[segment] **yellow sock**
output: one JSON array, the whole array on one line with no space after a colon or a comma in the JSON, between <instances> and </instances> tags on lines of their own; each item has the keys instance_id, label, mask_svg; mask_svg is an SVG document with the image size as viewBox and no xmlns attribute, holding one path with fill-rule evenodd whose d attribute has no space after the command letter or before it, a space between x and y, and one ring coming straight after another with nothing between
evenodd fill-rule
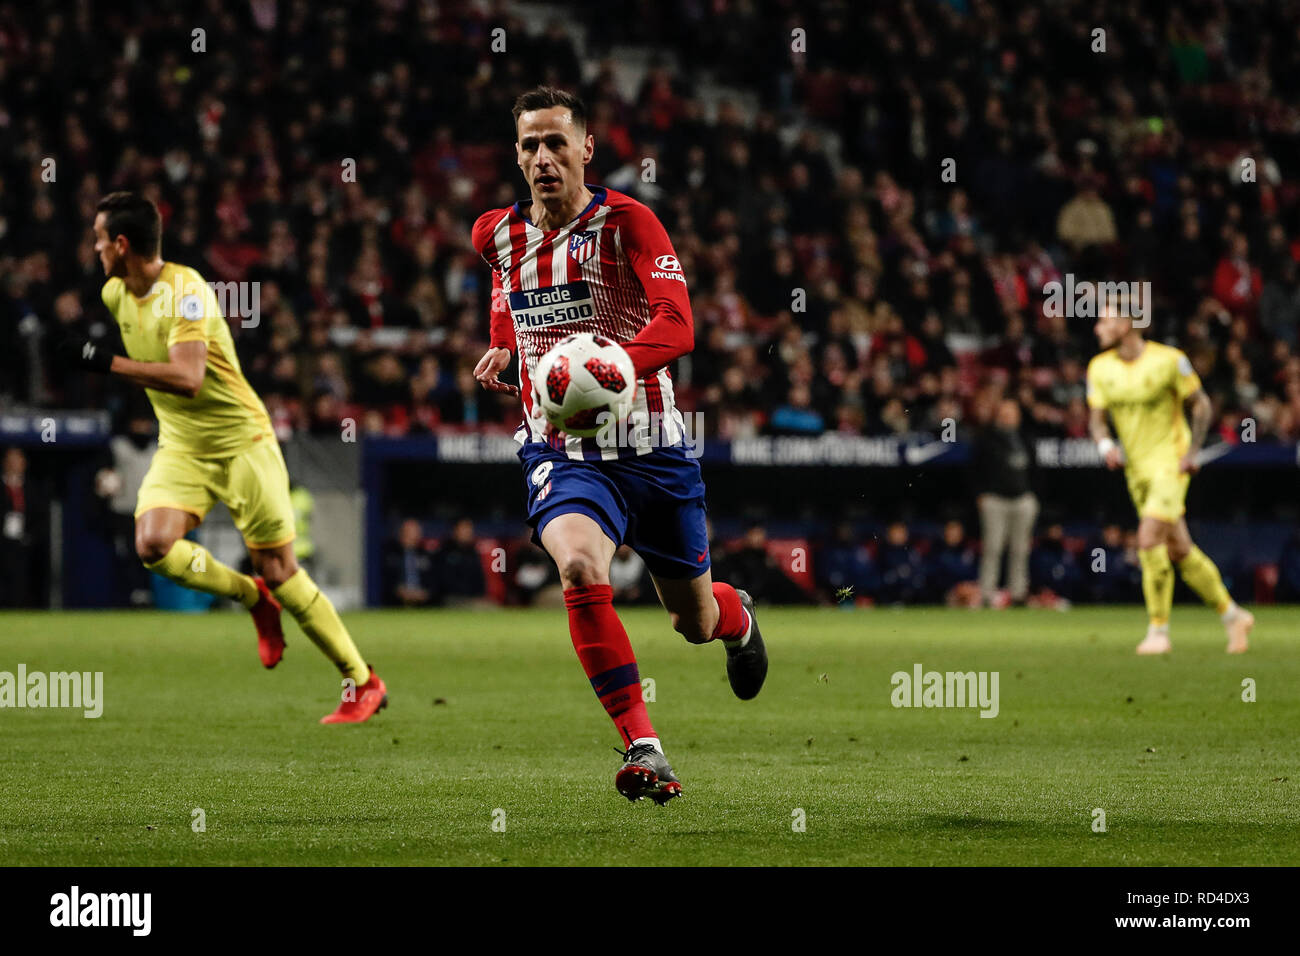
<instances>
[{"instance_id":1,"label":"yellow sock","mask_svg":"<svg viewBox=\"0 0 1300 956\"><path fill-rule=\"evenodd\" d=\"M1142 584L1147 611L1152 625L1158 626L1167 624L1172 608L1174 585L1173 569L1166 545L1161 544L1152 548L1139 550L1139 557L1142 570Z\"/></svg>"},{"instance_id":2,"label":"yellow sock","mask_svg":"<svg viewBox=\"0 0 1300 956\"><path fill-rule=\"evenodd\" d=\"M144 564L148 569L188 588L237 600L247 608L251 608L259 600L259 593L253 579L236 571L217 560L204 548L185 538L177 539L166 555L160 561Z\"/></svg>"},{"instance_id":3,"label":"yellow sock","mask_svg":"<svg viewBox=\"0 0 1300 956\"><path fill-rule=\"evenodd\" d=\"M1202 599L1206 604L1214 608L1220 615L1224 614L1232 603L1231 598L1222 581L1220 573L1213 561L1194 544L1187 556L1177 564L1178 571L1182 578Z\"/></svg>"},{"instance_id":4,"label":"yellow sock","mask_svg":"<svg viewBox=\"0 0 1300 956\"><path fill-rule=\"evenodd\" d=\"M293 616L303 631L336 666L345 677L351 677L359 687L369 679L370 671L329 599L321 592L304 569L300 568L286 581L272 591L285 610Z\"/></svg>"}]
</instances>

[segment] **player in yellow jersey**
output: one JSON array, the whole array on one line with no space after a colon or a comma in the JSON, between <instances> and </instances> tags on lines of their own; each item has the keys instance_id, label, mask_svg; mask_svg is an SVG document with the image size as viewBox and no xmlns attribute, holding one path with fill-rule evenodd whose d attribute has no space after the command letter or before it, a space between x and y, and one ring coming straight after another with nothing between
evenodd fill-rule
<instances>
[{"instance_id":1,"label":"player in yellow jersey","mask_svg":"<svg viewBox=\"0 0 1300 956\"><path fill-rule=\"evenodd\" d=\"M1219 614L1228 635L1227 652L1244 653L1255 618L1234 603L1223 584L1217 566L1192 542L1185 519L1185 496L1212 417L1212 405L1188 359L1182 350L1144 339L1121 304L1110 303L1102 307L1095 331L1103 351L1092 359L1087 369L1087 400L1090 410L1090 429L1107 469L1124 467L1129 490L1139 515L1138 542L1144 595L1150 623L1146 638L1136 647L1139 654L1160 654L1170 652L1169 621L1174 591L1174 566L1188 585ZM1117 445L1107 425L1108 413L1119 440ZM1190 406L1190 428L1183 407Z\"/></svg>"},{"instance_id":2,"label":"player in yellow jersey","mask_svg":"<svg viewBox=\"0 0 1300 956\"><path fill-rule=\"evenodd\" d=\"M351 682L345 682L342 703L321 723L351 723L366 720L387 703L385 683L368 667L331 603L294 559L295 522L286 467L265 407L244 378L229 329L214 292L194 269L161 259L161 220L154 203L131 192L114 192L100 201L94 223L95 248L108 279L101 297L117 321L127 355L116 355L102 345L84 339L63 344L66 358L85 369L117 375L145 388L160 423L159 448L139 489L136 513L136 551L147 568L184 586L239 601L253 614L263 666L275 667L283 653L280 607L288 610L306 634ZM256 577L242 575L184 537L199 524L217 501L225 503L247 546Z\"/></svg>"}]
</instances>

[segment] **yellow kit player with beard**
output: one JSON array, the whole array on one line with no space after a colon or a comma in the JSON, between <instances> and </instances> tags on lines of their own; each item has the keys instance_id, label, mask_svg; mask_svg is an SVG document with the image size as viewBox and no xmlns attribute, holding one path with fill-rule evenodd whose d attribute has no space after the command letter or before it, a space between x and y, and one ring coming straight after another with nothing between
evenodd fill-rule
<instances>
[{"instance_id":1,"label":"yellow kit player with beard","mask_svg":"<svg viewBox=\"0 0 1300 956\"><path fill-rule=\"evenodd\" d=\"M1091 433L1108 468L1124 467L1129 491L1139 516L1138 540L1144 596L1149 618L1148 635L1137 647L1138 654L1160 654L1170 652L1169 623L1173 600L1175 566L1185 582L1210 606L1216 609L1227 632L1229 653L1245 652L1254 617L1233 602L1213 561L1192 542L1185 518L1185 502L1191 476L1199 467L1196 460L1208 431L1213 406L1188 358L1180 349L1144 340L1129 318L1105 308L1094 329L1104 351L1091 360L1086 374ZM1114 425L1119 444L1110 435L1106 415ZM1191 425L1183 411L1190 406Z\"/></svg>"},{"instance_id":2,"label":"yellow kit player with beard","mask_svg":"<svg viewBox=\"0 0 1300 956\"><path fill-rule=\"evenodd\" d=\"M133 193L118 192L101 199L94 222L95 246L107 278L101 298L117 321L127 355L115 355L102 344L84 338L65 342L61 350L68 362L91 371L114 374L145 388L160 423L159 447L139 491L135 514L137 554L149 569L184 586L241 602L253 614L262 664L270 669L280 661L285 644L280 622L281 608L288 610L305 633L345 677L343 700L322 723L349 723L367 720L387 703L386 686L365 662L333 606L294 557L295 522L286 467L265 406L243 376L229 328L213 291L194 269L161 259L161 221L154 203ZM245 542L257 577L249 577L227 566L184 536L201 522L217 501L225 503Z\"/></svg>"}]
</instances>

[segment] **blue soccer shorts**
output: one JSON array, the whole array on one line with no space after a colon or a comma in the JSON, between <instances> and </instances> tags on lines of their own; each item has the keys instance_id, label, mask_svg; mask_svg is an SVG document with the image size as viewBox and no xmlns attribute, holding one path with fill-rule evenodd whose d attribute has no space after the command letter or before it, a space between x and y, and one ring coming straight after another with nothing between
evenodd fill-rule
<instances>
[{"instance_id":1,"label":"blue soccer shorts","mask_svg":"<svg viewBox=\"0 0 1300 956\"><path fill-rule=\"evenodd\" d=\"M560 515L578 513L592 518L616 545L627 544L639 555L654 576L666 579L692 579L711 568L706 521L705 490L698 461L687 455L682 447L659 448L643 455L600 461L574 460L540 442L525 443L518 453L524 469L529 525L534 529L533 540L540 545L540 536L547 523Z\"/></svg>"}]
</instances>

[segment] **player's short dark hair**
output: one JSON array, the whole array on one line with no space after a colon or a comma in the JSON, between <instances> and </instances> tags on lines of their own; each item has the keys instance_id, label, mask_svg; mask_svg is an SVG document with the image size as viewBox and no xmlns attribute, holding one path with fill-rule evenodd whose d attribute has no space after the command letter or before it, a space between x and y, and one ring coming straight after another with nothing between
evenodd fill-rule
<instances>
[{"instance_id":1,"label":"player's short dark hair","mask_svg":"<svg viewBox=\"0 0 1300 956\"><path fill-rule=\"evenodd\" d=\"M541 85L518 96L513 107L512 114L516 125L521 114L525 112L556 107L564 107L570 111L574 125L586 129L587 110L581 97L568 91L545 85Z\"/></svg>"},{"instance_id":2,"label":"player's short dark hair","mask_svg":"<svg viewBox=\"0 0 1300 956\"><path fill-rule=\"evenodd\" d=\"M131 191L117 191L104 196L97 205L96 210L106 214L105 228L111 240L120 235L124 236L130 244L132 253L143 256L153 256L159 254L161 239L161 217L155 204L147 198Z\"/></svg>"}]
</instances>

